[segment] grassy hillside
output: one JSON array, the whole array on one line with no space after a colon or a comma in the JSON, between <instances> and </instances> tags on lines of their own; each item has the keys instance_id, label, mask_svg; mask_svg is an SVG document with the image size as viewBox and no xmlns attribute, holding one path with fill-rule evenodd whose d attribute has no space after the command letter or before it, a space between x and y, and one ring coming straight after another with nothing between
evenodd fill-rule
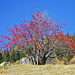
<instances>
[{"instance_id":1,"label":"grassy hillside","mask_svg":"<svg viewBox=\"0 0 75 75\"><path fill-rule=\"evenodd\" d=\"M4 67L1 67L0 71L0 75L75 75L75 65L34 65L28 64L26 65L16 65Z\"/></svg>"}]
</instances>

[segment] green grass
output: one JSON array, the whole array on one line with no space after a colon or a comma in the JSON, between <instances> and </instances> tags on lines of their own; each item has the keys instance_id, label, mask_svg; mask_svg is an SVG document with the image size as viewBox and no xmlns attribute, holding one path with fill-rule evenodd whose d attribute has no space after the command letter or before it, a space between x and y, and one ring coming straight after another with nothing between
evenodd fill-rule
<instances>
[{"instance_id":1,"label":"green grass","mask_svg":"<svg viewBox=\"0 0 75 75\"><path fill-rule=\"evenodd\" d=\"M28 64L26 65L16 65L4 67L0 68L0 75L75 75L75 65L50 65L52 64L46 65L34 65Z\"/></svg>"}]
</instances>

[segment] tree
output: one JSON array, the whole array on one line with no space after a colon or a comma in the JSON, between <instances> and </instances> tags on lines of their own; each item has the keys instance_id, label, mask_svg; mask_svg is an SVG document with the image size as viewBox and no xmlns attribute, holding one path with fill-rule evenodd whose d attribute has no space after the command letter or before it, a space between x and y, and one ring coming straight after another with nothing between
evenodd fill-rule
<instances>
[{"instance_id":1,"label":"tree","mask_svg":"<svg viewBox=\"0 0 75 75\"><path fill-rule=\"evenodd\" d=\"M74 32L72 37L74 38L74 44L75 42L75 34Z\"/></svg>"},{"instance_id":2,"label":"tree","mask_svg":"<svg viewBox=\"0 0 75 75\"><path fill-rule=\"evenodd\" d=\"M2 49L9 48L14 48L14 46L16 46L20 48L19 50L24 50L22 49L29 51L30 53L31 56L32 54L32 61L34 65L39 64L45 64L46 61L48 57L52 57L51 58L55 57L54 55L53 57L49 56L54 53L55 55L57 51L58 52L57 50L61 50L66 51L70 53L72 52L70 51L73 51L75 46L74 41L71 37L64 35L62 35L63 31L60 29L64 27L61 26L66 25L62 22L58 24L56 20L54 19L49 18L45 11L38 11L34 14L36 15L31 15L33 19L30 21L21 21L22 23L23 24L15 25L8 30L8 33L12 36L7 36L5 33L4 37L3 35L0 41L2 45L1 46ZM6 43L4 43L4 39L6 39L9 41Z\"/></svg>"},{"instance_id":3,"label":"tree","mask_svg":"<svg viewBox=\"0 0 75 75\"><path fill-rule=\"evenodd\" d=\"M14 48L10 53L10 62L13 63L16 61L15 58L15 53Z\"/></svg>"},{"instance_id":4,"label":"tree","mask_svg":"<svg viewBox=\"0 0 75 75\"><path fill-rule=\"evenodd\" d=\"M5 49L3 55L3 60L6 61L7 60L6 56L7 58L7 51Z\"/></svg>"},{"instance_id":5,"label":"tree","mask_svg":"<svg viewBox=\"0 0 75 75\"><path fill-rule=\"evenodd\" d=\"M4 62L3 61L2 53L0 51L0 63Z\"/></svg>"},{"instance_id":6,"label":"tree","mask_svg":"<svg viewBox=\"0 0 75 75\"><path fill-rule=\"evenodd\" d=\"M6 59L6 63L7 62L10 60L9 51L7 51Z\"/></svg>"},{"instance_id":7,"label":"tree","mask_svg":"<svg viewBox=\"0 0 75 75\"><path fill-rule=\"evenodd\" d=\"M20 59L24 57L26 57L25 53L26 54L28 54L23 52L25 51L19 51L20 57Z\"/></svg>"},{"instance_id":8,"label":"tree","mask_svg":"<svg viewBox=\"0 0 75 75\"><path fill-rule=\"evenodd\" d=\"M15 61L16 61L20 59L20 55L19 51L15 51Z\"/></svg>"},{"instance_id":9,"label":"tree","mask_svg":"<svg viewBox=\"0 0 75 75\"><path fill-rule=\"evenodd\" d=\"M10 58L9 53L9 51L8 50L4 50L3 56L3 60L6 62L8 62Z\"/></svg>"}]
</instances>

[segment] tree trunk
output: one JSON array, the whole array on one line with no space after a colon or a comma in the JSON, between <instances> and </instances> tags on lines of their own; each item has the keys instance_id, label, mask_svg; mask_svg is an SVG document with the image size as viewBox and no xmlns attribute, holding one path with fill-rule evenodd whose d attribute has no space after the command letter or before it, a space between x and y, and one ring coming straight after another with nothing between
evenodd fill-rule
<instances>
[{"instance_id":1,"label":"tree trunk","mask_svg":"<svg viewBox=\"0 0 75 75\"><path fill-rule=\"evenodd\" d=\"M37 66L38 64L38 54L37 56Z\"/></svg>"}]
</instances>

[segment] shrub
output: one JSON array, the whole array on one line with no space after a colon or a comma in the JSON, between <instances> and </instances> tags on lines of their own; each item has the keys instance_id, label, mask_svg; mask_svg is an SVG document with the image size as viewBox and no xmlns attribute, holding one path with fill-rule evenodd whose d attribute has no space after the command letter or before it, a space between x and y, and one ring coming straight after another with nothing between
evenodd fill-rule
<instances>
[{"instance_id":1,"label":"shrub","mask_svg":"<svg viewBox=\"0 0 75 75\"><path fill-rule=\"evenodd\" d=\"M75 64L75 56L70 60L69 64Z\"/></svg>"},{"instance_id":2,"label":"shrub","mask_svg":"<svg viewBox=\"0 0 75 75\"><path fill-rule=\"evenodd\" d=\"M64 64L64 61L61 61L62 64Z\"/></svg>"},{"instance_id":3,"label":"shrub","mask_svg":"<svg viewBox=\"0 0 75 75\"><path fill-rule=\"evenodd\" d=\"M67 65L68 65L68 60L65 56L64 58L63 56L62 61L64 61L64 64Z\"/></svg>"},{"instance_id":4,"label":"shrub","mask_svg":"<svg viewBox=\"0 0 75 75\"><path fill-rule=\"evenodd\" d=\"M19 60L18 62L17 60L15 64L20 64Z\"/></svg>"},{"instance_id":5,"label":"shrub","mask_svg":"<svg viewBox=\"0 0 75 75\"><path fill-rule=\"evenodd\" d=\"M63 64L62 60L61 62L57 57L55 58L51 61L51 64Z\"/></svg>"},{"instance_id":6,"label":"shrub","mask_svg":"<svg viewBox=\"0 0 75 75\"><path fill-rule=\"evenodd\" d=\"M69 55L71 54L66 53L65 57L68 59L68 63L73 57L73 54Z\"/></svg>"}]
</instances>

